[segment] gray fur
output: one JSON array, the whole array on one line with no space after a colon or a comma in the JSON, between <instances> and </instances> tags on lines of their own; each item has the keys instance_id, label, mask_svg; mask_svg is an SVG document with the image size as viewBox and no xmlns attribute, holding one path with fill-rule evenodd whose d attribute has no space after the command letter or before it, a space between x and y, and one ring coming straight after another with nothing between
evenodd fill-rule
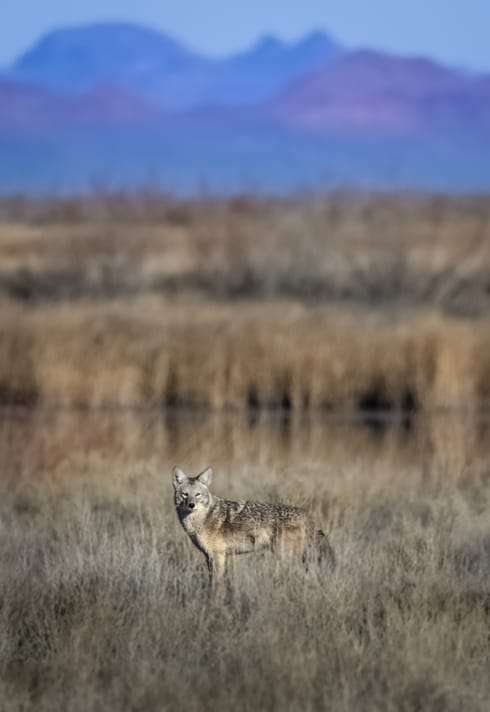
<instances>
[{"instance_id":1,"label":"gray fur","mask_svg":"<svg viewBox=\"0 0 490 712\"><path fill-rule=\"evenodd\" d=\"M208 468L195 477L189 476L176 466L173 473L176 511L180 522L193 543L205 555L211 579L222 579L228 557L241 554L258 552L267 549L282 554L296 555L306 562L308 549L313 548L319 552L326 551L333 564L333 552L324 533L316 529L305 509L284 504L269 504L250 501L230 501L213 495L209 488L213 473L212 469Z\"/></svg>"}]
</instances>

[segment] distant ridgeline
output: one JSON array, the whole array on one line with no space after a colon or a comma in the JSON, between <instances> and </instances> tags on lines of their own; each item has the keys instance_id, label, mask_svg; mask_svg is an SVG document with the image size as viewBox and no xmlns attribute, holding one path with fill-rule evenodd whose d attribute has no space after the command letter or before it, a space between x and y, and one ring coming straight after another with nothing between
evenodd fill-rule
<instances>
[{"instance_id":1,"label":"distant ridgeline","mask_svg":"<svg viewBox=\"0 0 490 712\"><path fill-rule=\"evenodd\" d=\"M490 188L490 76L449 68L423 58L405 58L369 50L348 50L322 32L315 32L292 44L267 35L249 49L224 59L214 59L198 54L160 32L129 24L99 24L51 32L0 75L0 192L68 192L101 189L154 187L176 193L282 192L339 187L480 191Z\"/></svg>"}]
</instances>

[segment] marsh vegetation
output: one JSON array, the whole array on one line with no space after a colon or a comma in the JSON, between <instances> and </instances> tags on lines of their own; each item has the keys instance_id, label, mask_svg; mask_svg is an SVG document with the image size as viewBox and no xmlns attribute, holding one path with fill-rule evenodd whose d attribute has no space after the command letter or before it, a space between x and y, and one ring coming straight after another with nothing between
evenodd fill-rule
<instances>
[{"instance_id":1,"label":"marsh vegetation","mask_svg":"<svg viewBox=\"0 0 490 712\"><path fill-rule=\"evenodd\" d=\"M0 205L0 302L2 325L0 337L0 397L3 403L36 403L81 406L110 405L249 409L334 410L431 410L452 407L486 407L490 391L490 201L486 198L466 198L390 196L364 197L340 194L326 197L279 200L252 198L182 202L156 196L112 196L60 201L5 200Z\"/></svg>"}]
</instances>

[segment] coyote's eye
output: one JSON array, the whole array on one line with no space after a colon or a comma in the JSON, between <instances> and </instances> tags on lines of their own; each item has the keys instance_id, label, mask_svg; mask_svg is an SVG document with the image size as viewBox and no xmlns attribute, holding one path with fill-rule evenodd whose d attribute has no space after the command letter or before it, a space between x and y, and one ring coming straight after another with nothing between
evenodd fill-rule
<instances>
[{"instance_id":1,"label":"coyote's eye","mask_svg":"<svg viewBox=\"0 0 490 712\"><path fill-rule=\"evenodd\" d=\"M188 497L188 493L184 492L181 496L185 499L189 498Z\"/></svg>"},{"instance_id":2,"label":"coyote's eye","mask_svg":"<svg viewBox=\"0 0 490 712\"><path fill-rule=\"evenodd\" d=\"M197 492L195 494L196 499L197 498L201 497L201 493Z\"/></svg>"}]
</instances>

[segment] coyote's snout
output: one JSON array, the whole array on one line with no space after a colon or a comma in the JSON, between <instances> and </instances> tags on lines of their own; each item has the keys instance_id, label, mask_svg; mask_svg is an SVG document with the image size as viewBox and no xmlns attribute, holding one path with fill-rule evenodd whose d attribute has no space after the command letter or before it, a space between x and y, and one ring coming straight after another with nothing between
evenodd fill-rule
<instances>
[{"instance_id":1,"label":"coyote's snout","mask_svg":"<svg viewBox=\"0 0 490 712\"><path fill-rule=\"evenodd\" d=\"M180 468L175 467L173 473L176 509L180 522L194 544L205 555L211 579L221 579L225 570L227 557L235 555L256 552L267 549L286 555L298 556L306 565L311 555L319 559L325 559L331 568L335 564L334 553L325 534L316 528L306 511L301 508L283 504L269 504L247 501L229 501L213 495L210 490L213 471L208 468L195 477L189 476Z\"/></svg>"}]
</instances>

